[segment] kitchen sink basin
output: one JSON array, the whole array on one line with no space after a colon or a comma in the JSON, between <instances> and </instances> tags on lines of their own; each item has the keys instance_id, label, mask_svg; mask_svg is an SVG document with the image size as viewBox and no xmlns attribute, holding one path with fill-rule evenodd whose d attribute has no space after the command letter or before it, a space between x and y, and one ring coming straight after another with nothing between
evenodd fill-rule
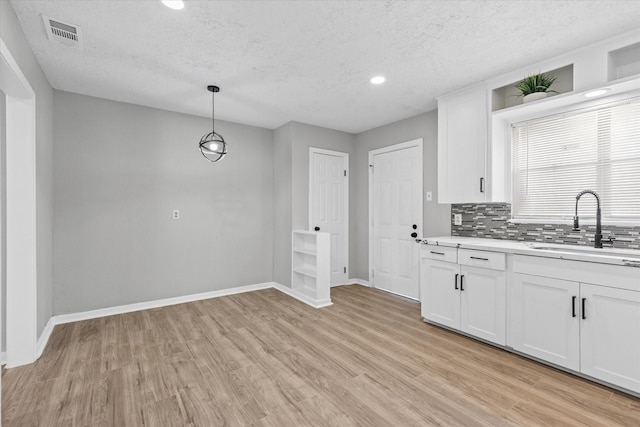
<instances>
[{"instance_id":1,"label":"kitchen sink basin","mask_svg":"<svg viewBox=\"0 0 640 427\"><path fill-rule=\"evenodd\" d=\"M573 254L598 257L603 257L620 259L621 263L632 265L640 264L640 251L626 249L604 248L579 247L568 245L559 245L555 246L547 245L532 245L531 248L535 250L556 252L557 253Z\"/></svg>"}]
</instances>

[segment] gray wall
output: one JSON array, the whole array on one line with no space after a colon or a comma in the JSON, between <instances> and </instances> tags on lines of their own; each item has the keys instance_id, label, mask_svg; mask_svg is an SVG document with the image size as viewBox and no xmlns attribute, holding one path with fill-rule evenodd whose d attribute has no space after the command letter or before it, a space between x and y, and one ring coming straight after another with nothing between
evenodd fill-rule
<instances>
[{"instance_id":1,"label":"gray wall","mask_svg":"<svg viewBox=\"0 0 640 427\"><path fill-rule=\"evenodd\" d=\"M309 148L313 147L349 153L350 159L350 169L355 154L353 134L297 122L289 122L274 131L274 169L275 221L274 226L276 234L274 244L274 281L287 286L291 287L291 231L295 229L309 230ZM355 236L350 234L350 272L355 270L356 251L357 245ZM349 229L353 227L355 219L350 213ZM350 193L355 190L355 183L350 179ZM355 202L350 201L350 212L355 211Z\"/></svg>"},{"instance_id":2,"label":"gray wall","mask_svg":"<svg viewBox=\"0 0 640 427\"><path fill-rule=\"evenodd\" d=\"M220 121L219 128L231 144L231 154L219 164L210 164L198 156L195 143L209 127L209 119L190 116L61 92L54 93L30 49L9 2L0 2L0 36L9 48L37 94L38 334L52 315L201 292L273 280L290 285L290 230L308 227L308 147L317 147L350 153L350 277L368 279L368 151L419 137L425 140L424 187L436 195L436 111L354 135L300 123L290 123L274 131ZM450 233L450 207L425 201L425 236ZM181 221L170 219L172 209L181 209Z\"/></svg>"},{"instance_id":3,"label":"gray wall","mask_svg":"<svg viewBox=\"0 0 640 427\"><path fill-rule=\"evenodd\" d=\"M6 45L34 91L36 95L36 185L37 271L37 333L39 337L46 324L52 315L52 221L53 213L52 206L53 200L52 171L53 167L52 158L52 150L53 90L37 61L23 33L13 9L8 1L0 1L0 37Z\"/></svg>"},{"instance_id":4,"label":"gray wall","mask_svg":"<svg viewBox=\"0 0 640 427\"><path fill-rule=\"evenodd\" d=\"M60 314L153 300L270 281L273 277L273 131L216 120L216 128L229 143L229 155L219 163L209 163L198 152L197 143L203 134L210 130L211 120L166 111L63 92L55 91L54 145L54 313ZM181 220L171 220L172 209L181 210Z\"/></svg>"},{"instance_id":5,"label":"gray wall","mask_svg":"<svg viewBox=\"0 0 640 427\"><path fill-rule=\"evenodd\" d=\"M274 131L274 155L273 159L274 175L274 232L273 263L274 281L286 286L291 286L291 248L292 214L292 133L293 124L289 122Z\"/></svg>"},{"instance_id":6,"label":"gray wall","mask_svg":"<svg viewBox=\"0 0 640 427\"><path fill-rule=\"evenodd\" d=\"M309 230L309 148L311 147L349 153L350 167L355 153L354 145L355 135L348 133L297 122L293 122L293 137L292 172L293 186L292 190L293 206L293 228ZM356 189L350 178L350 193ZM349 209L353 210L354 206L350 204Z\"/></svg>"},{"instance_id":7,"label":"gray wall","mask_svg":"<svg viewBox=\"0 0 640 427\"><path fill-rule=\"evenodd\" d=\"M349 153L350 172L349 183L349 192L350 196L349 203L349 268L350 278L356 278L353 273L357 271L357 242L356 235L352 231L356 223L356 200L353 196L356 190L355 181L352 177L355 158L355 135L348 133L306 124L293 122L293 131L292 178L293 182L292 195L292 204L293 212L292 217L293 229L309 230L309 148L311 147Z\"/></svg>"},{"instance_id":8,"label":"gray wall","mask_svg":"<svg viewBox=\"0 0 640 427\"><path fill-rule=\"evenodd\" d=\"M350 235L349 260L350 278L369 279L368 252L368 151L422 137L424 144L424 191L433 191L433 201L424 201L424 236L451 235L450 205L437 205L437 111L427 113L355 135L347 133L296 122L288 123L274 132L275 206L274 280L290 287L291 249L290 233L292 229L308 229L309 146L349 153L351 174L350 178L349 231Z\"/></svg>"},{"instance_id":9,"label":"gray wall","mask_svg":"<svg viewBox=\"0 0 640 427\"><path fill-rule=\"evenodd\" d=\"M352 202L356 205L355 220L355 230L351 229L357 240L357 271L351 275L364 280L369 280L368 201L368 152L375 149L423 137L423 192L431 191L433 195L433 201L427 201L423 194L424 205L423 236L451 235L450 212L450 205L437 204L437 112L436 110L393 123L355 135L355 173L351 173L356 183L356 191L352 193Z\"/></svg>"},{"instance_id":10,"label":"gray wall","mask_svg":"<svg viewBox=\"0 0 640 427\"><path fill-rule=\"evenodd\" d=\"M0 338L0 351L6 352L6 298L7 294L6 281L6 269L7 265L6 250L6 234L7 230L6 225L6 128L6 94L0 89L0 238L0 309L1 313L0 322Z\"/></svg>"}]
</instances>

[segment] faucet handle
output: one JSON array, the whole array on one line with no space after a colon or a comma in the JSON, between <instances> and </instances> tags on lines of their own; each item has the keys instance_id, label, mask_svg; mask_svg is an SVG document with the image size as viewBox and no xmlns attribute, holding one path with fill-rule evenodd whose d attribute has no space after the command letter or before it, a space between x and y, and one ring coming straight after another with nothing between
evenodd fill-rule
<instances>
[{"instance_id":1,"label":"faucet handle","mask_svg":"<svg viewBox=\"0 0 640 427\"><path fill-rule=\"evenodd\" d=\"M603 239L602 242L603 245L607 245L611 247L612 249L614 246L614 241L616 240L614 234L612 233L610 233L607 239Z\"/></svg>"}]
</instances>

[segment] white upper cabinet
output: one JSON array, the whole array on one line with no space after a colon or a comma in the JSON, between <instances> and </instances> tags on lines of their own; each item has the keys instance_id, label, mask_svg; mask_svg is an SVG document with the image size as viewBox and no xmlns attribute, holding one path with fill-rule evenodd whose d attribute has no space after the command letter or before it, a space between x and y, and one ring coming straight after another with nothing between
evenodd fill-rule
<instances>
[{"instance_id":1,"label":"white upper cabinet","mask_svg":"<svg viewBox=\"0 0 640 427\"><path fill-rule=\"evenodd\" d=\"M486 172L488 107L487 92L485 87L477 87L438 98L438 203L458 203L481 202L487 201L487 179Z\"/></svg>"}]
</instances>

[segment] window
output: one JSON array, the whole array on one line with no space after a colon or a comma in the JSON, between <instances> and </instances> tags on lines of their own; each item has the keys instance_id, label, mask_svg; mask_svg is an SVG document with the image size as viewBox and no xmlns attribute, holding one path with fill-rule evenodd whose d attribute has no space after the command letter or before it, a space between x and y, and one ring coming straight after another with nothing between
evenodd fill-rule
<instances>
[{"instance_id":1,"label":"window","mask_svg":"<svg viewBox=\"0 0 640 427\"><path fill-rule=\"evenodd\" d=\"M623 103L611 104L594 109L578 111L512 125L513 163L513 199L512 210L514 219L569 219L574 215L576 194L585 189L593 190L600 194L603 220L613 222L640 222L640 98L634 98ZM586 194L580 201L579 216L595 217L595 199Z\"/></svg>"}]
</instances>

